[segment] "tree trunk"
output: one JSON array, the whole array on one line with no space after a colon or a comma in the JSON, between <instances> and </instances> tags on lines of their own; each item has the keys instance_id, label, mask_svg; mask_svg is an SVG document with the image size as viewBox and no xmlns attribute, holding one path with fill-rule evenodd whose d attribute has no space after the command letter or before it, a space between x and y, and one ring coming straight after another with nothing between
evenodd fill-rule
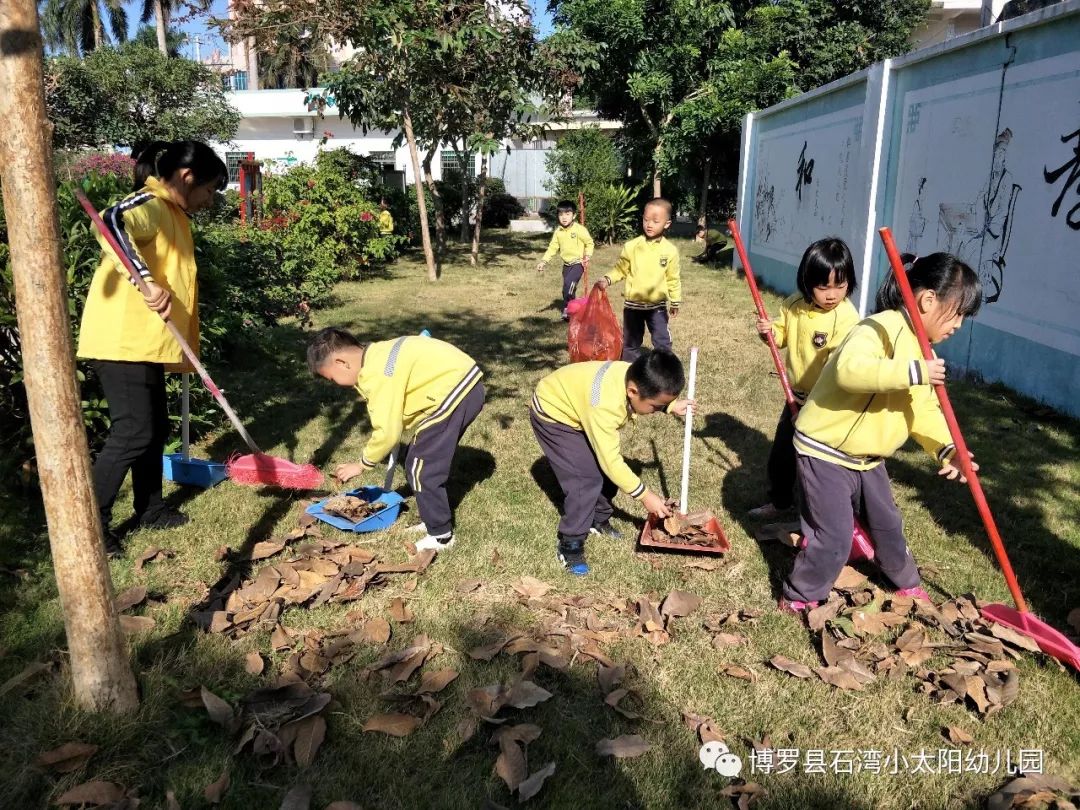
<instances>
[{"instance_id":1,"label":"tree trunk","mask_svg":"<svg viewBox=\"0 0 1080 810\"><path fill-rule=\"evenodd\" d=\"M438 147L437 143L429 149L422 161L424 182L432 196L435 209L436 246L441 258L446 248L446 225L445 210L441 194L432 174L432 162Z\"/></svg>"},{"instance_id":2,"label":"tree trunk","mask_svg":"<svg viewBox=\"0 0 1080 810\"><path fill-rule=\"evenodd\" d=\"M658 142L653 153L653 166L652 183L653 197L662 197L661 186L661 176L659 164L660 156L662 148L662 142Z\"/></svg>"},{"instance_id":3,"label":"tree trunk","mask_svg":"<svg viewBox=\"0 0 1080 810\"><path fill-rule=\"evenodd\" d=\"M98 5L94 2L91 10L93 23L94 45L95 50L103 46L104 42L104 32L103 21L100 15Z\"/></svg>"},{"instance_id":4,"label":"tree trunk","mask_svg":"<svg viewBox=\"0 0 1080 810\"><path fill-rule=\"evenodd\" d=\"M154 4L156 23L156 31L158 48L164 56L168 57L167 36L167 24L165 0L154 0Z\"/></svg>"},{"instance_id":5,"label":"tree trunk","mask_svg":"<svg viewBox=\"0 0 1080 810\"><path fill-rule=\"evenodd\" d=\"M427 218L427 209L416 140L409 111L406 107L403 111L403 125L407 141L414 174L414 183L417 196L417 203L420 222L421 236L429 281L436 281L439 277L439 269L436 264L431 242Z\"/></svg>"},{"instance_id":6,"label":"tree trunk","mask_svg":"<svg viewBox=\"0 0 1080 810\"><path fill-rule=\"evenodd\" d=\"M80 707L90 710L130 711L138 706L137 689L115 609L100 520L91 484L91 466L77 387L69 321L67 294L56 203L51 143L52 127L46 116L42 77L43 55L35 0L5 0L0 5L0 87L0 118L8 122L6 134L0 141L0 175L9 234L12 271L25 374L25 384L56 580L63 609L75 698Z\"/></svg>"},{"instance_id":7,"label":"tree trunk","mask_svg":"<svg viewBox=\"0 0 1080 810\"><path fill-rule=\"evenodd\" d=\"M708 204L709 190L712 156L706 156L703 172L700 201L698 225L704 229L704 245L707 250L709 242L708 223Z\"/></svg>"},{"instance_id":8,"label":"tree trunk","mask_svg":"<svg viewBox=\"0 0 1080 810\"><path fill-rule=\"evenodd\" d=\"M468 242L470 238L468 197L469 193L469 177L471 170L471 161L469 166L465 166L464 139L459 147L455 142L455 148L461 163L462 177L462 198L461 221L459 232L459 238L462 243Z\"/></svg>"},{"instance_id":9,"label":"tree trunk","mask_svg":"<svg viewBox=\"0 0 1080 810\"><path fill-rule=\"evenodd\" d=\"M478 181L478 193L476 206L475 221L473 228L470 261L471 266L476 266L478 262L479 246L482 224L482 218L486 193L486 186L489 158L485 151L481 156L481 166Z\"/></svg>"}]
</instances>

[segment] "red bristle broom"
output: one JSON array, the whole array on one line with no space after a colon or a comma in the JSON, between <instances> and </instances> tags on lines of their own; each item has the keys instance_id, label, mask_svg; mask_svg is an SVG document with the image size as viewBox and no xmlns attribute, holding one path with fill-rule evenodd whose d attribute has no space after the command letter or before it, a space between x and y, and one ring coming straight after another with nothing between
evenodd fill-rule
<instances>
[{"instance_id":1,"label":"red bristle broom","mask_svg":"<svg viewBox=\"0 0 1080 810\"><path fill-rule=\"evenodd\" d=\"M767 319L767 315L736 220L729 219L728 224L756 307L760 318ZM798 405L772 332L770 331L765 337L793 420L798 416ZM873 544L865 528L856 515L854 525L851 550L849 556L849 563L865 559L873 560L875 556ZM804 537L800 547L804 547L806 541Z\"/></svg>"},{"instance_id":2,"label":"red bristle broom","mask_svg":"<svg viewBox=\"0 0 1080 810\"><path fill-rule=\"evenodd\" d=\"M1014 602L1015 609L999 603L980 606L980 612L984 618L1014 629L1032 638L1045 653L1080 671L1080 648L1066 637L1030 612L1023 596L977 474L944 385L934 385L935 392L955 446L954 464L960 468L966 480L994 553ZM928 361L934 357L916 301L900 256L889 228L883 227L878 230L924 357Z\"/></svg>"},{"instance_id":3,"label":"red bristle broom","mask_svg":"<svg viewBox=\"0 0 1080 810\"><path fill-rule=\"evenodd\" d=\"M166 326L206 387L221 407L252 453L234 457L227 462L226 469L229 478L238 483L249 485L268 485L291 489L314 489L323 482L323 475L313 464L302 465L264 454L254 442L234 411L178 329L169 319L163 318ZM75 195L98 231L105 239L143 294L147 293L146 283L133 266L113 235L108 231L96 209L81 191L76 190Z\"/></svg>"}]
</instances>

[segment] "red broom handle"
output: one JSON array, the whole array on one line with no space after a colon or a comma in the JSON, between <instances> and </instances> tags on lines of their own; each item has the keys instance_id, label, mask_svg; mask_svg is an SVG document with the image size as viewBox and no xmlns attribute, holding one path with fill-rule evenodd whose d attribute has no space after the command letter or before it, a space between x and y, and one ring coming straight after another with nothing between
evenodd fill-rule
<instances>
[{"instance_id":1,"label":"red broom handle","mask_svg":"<svg viewBox=\"0 0 1080 810\"><path fill-rule=\"evenodd\" d=\"M944 385L935 385L934 388L956 449L955 456L966 479L981 518L1017 609L1026 614L1028 609L1018 583L977 474L971 463L971 457ZM917 304L890 229L884 226L879 232L924 357L928 361L933 360L933 354Z\"/></svg>"},{"instance_id":2,"label":"red broom handle","mask_svg":"<svg viewBox=\"0 0 1080 810\"><path fill-rule=\"evenodd\" d=\"M177 327L171 320L162 316L165 325L180 347L183 353L195 369L201 380L222 408L251 451L261 455L261 450L256 445L226 399ZM98 232L103 236L140 291L146 297L149 291L145 281L133 266L129 258L105 225L96 209L81 190L75 189L75 196L93 223Z\"/></svg>"},{"instance_id":3,"label":"red broom handle","mask_svg":"<svg viewBox=\"0 0 1080 810\"><path fill-rule=\"evenodd\" d=\"M751 293L759 315L760 319L768 319L756 280L749 261L737 222L733 219L728 219L728 226L733 236L738 254L750 288ZM780 378L786 401L793 418L798 415L798 406L773 334L771 329L765 336L775 368Z\"/></svg>"}]
</instances>

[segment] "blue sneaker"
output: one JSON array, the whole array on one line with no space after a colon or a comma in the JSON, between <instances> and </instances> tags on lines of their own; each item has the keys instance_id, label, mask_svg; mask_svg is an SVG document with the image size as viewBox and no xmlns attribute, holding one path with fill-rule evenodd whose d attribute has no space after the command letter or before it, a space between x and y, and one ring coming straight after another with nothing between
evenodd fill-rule
<instances>
[{"instance_id":1,"label":"blue sneaker","mask_svg":"<svg viewBox=\"0 0 1080 810\"><path fill-rule=\"evenodd\" d=\"M564 552L560 550L557 553L557 559L568 572L576 576L586 576L589 572L589 567L587 563L583 552Z\"/></svg>"}]
</instances>

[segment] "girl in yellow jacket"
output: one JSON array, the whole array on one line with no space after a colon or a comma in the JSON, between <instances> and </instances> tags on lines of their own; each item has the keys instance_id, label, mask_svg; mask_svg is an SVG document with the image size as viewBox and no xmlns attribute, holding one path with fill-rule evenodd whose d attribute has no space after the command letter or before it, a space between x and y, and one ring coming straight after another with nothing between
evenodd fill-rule
<instances>
[{"instance_id":1,"label":"girl in yellow jacket","mask_svg":"<svg viewBox=\"0 0 1080 810\"><path fill-rule=\"evenodd\" d=\"M890 277L877 294L878 313L860 322L828 361L796 421L794 443L803 498L800 505L802 530L808 541L783 586L781 609L797 613L816 606L827 597L849 554L855 514L859 514L873 538L877 563L901 595L929 600L903 534L902 519L894 501L884 462L912 436L939 463L940 474L952 480L962 476L951 460L955 449L932 387L945 382L945 360L924 360L894 277ZM982 294L978 277L969 266L947 253L937 253L912 261L908 274L929 340L934 344L951 336L980 306Z\"/></svg>"},{"instance_id":2,"label":"girl in yellow jacket","mask_svg":"<svg viewBox=\"0 0 1080 810\"><path fill-rule=\"evenodd\" d=\"M786 372L796 399L801 405L811 391L828 359L859 320L858 312L849 300L857 285L852 255L846 243L836 238L826 238L812 243L804 253L797 272L797 292L784 301L781 316L775 321L760 317L756 326L763 339L771 330L778 348L786 348ZM793 445L794 419L786 403L779 419L767 466L769 502L749 512L751 518L774 519L794 506L796 473L795 453Z\"/></svg>"},{"instance_id":3,"label":"girl in yellow jacket","mask_svg":"<svg viewBox=\"0 0 1080 810\"><path fill-rule=\"evenodd\" d=\"M108 530L113 504L129 468L132 473L135 515L142 527L167 528L185 524L189 518L165 505L162 498L162 457L169 428L164 371L190 371L176 341L171 337L162 319L170 318L197 353L199 336L196 268L189 215L212 204L216 191L224 188L229 177L225 164L208 145L193 141L153 142L137 154L134 193L102 213L102 219L149 288L146 297L138 289L120 261L99 234L104 255L92 281L82 317L77 355L92 362L108 401L111 423L109 435L94 465L94 487L110 551L117 551L117 537Z\"/></svg>"}]
</instances>

